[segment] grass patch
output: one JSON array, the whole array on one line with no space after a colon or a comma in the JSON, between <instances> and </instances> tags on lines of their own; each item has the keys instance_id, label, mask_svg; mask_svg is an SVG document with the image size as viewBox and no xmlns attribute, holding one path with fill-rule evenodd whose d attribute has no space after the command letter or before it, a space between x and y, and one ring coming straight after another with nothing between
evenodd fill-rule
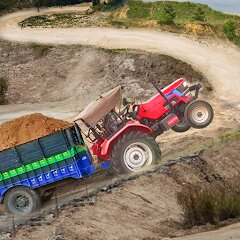
<instances>
[{"instance_id":1,"label":"grass patch","mask_svg":"<svg viewBox=\"0 0 240 240\"><path fill-rule=\"evenodd\" d=\"M0 77L0 104L4 104L6 103L5 94L7 90L8 86L8 81L7 77Z\"/></svg>"},{"instance_id":2,"label":"grass patch","mask_svg":"<svg viewBox=\"0 0 240 240\"><path fill-rule=\"evenodd\" d=\"M117 28L123 28L127 29L129 26L129 25L128 21L123 20L125 19L121 19L117 20L119 19L110 18L108 22L109 23L114 27Z\"/></svg>"},{"instance_id":3,"label":"grass patch","mask_svg":"<svg viewBox=\"0 0 240 240\"><path fill-rule=\"evenodd\" d=\"M23 27L41 26L44 24L46 25L46 22L48 22L48 19L46 15L43 15L39 16L34 16L30 17L27 19L19 23L20 26Z\"/></svg>"},{"instance_id":4,"label":"grass patch","mask_svg":"<svg viewBox=\"0 0 240 240\"><path fill-rule=\"evenodd\" d=\"M177 200L183 211L186 224L190 226L198 225L202 225L208 223L213 224L217 224L222 221L235 218L240 217L240 191L239 180L235 180L230 182L224 183L218 183L213 185L201 187L197 186L190 186L183 188L182 192L178 193Z\"/></svg>"},{"instance_id":5,"label":"grass patch","mask_svg":"<svg viewBox=\"0 0 240 240\"><path fill-rule=\"evenodd\" d=\"M19 25L21 27L43 27L47 28L62 27L67 27L65 28L72 27L89 27L93 25L97 27L101 22L102 18L100 16L92 15L90 11L86 11L84 12L62 13L58 13L50 15L46 15L34 16L26 19L20 22ZM112 18L107 19L110 21ZM117 19L116 22L118 21Z\"/></svg>"}]
</instances>

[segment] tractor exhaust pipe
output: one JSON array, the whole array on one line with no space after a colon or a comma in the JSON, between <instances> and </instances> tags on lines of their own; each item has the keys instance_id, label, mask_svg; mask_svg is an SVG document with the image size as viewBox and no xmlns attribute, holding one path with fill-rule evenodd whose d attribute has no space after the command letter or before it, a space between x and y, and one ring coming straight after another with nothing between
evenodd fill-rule
<instances>
[{"instance_id":1,"label":"tractor exhaust pipe","mask_svg":"<svg viewBox=\"0 0 240 240\"><path fill-rule=\"evenodd\" d=\"M166 96L157 85L155 81L154 80L149 78L149 74L146 74L147 78L147 79L151 84L152 82L152 84L163 98L164 98L167 103L172 111L174 111L174 107L170 101L168 100Z\"/></svg>"}]
</instances>

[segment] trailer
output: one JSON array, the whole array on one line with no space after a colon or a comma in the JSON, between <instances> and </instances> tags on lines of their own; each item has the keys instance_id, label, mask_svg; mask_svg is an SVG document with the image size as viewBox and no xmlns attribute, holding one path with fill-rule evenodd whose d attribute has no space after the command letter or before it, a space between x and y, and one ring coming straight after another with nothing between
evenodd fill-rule
<instances>
[{"instance_id":1,"label":"trailer","mask_svg":"<svg viewBox=\"0 0 240 240\"><path fill-rule=\"evenodd\" d=\"M16 214L25 214L35 212L40 208L44 192L42 189L47 186L51 186L54 183L67 178L79 179L91 175L95 172L95 168L92 164L92 159L89 150L85 144L79 128L76 124L71 127L63 130L17 146L0 152L0 199L5 205L9 213ZM51 197L51 191L47 190Z\"/></svg>"}]
</instances>

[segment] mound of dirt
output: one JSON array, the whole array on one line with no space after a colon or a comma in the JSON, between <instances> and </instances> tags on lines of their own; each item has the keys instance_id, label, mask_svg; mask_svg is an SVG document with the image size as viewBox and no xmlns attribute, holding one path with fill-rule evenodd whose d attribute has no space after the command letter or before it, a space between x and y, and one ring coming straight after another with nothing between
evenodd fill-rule
<instances>
[{"instance_id":1,"label":"mound of dirt","mask_svg":"<svg viewBox=\"0 0 240 240\"><path fill-rule=\"evenodd\" d=\"M69 127L73 125L68 122L48 117L43 115L39 113L34 113L36 114L27 115L16 119L12 121L7 122L0 125L0 151L10 148L14 146L22 144L53 133Z\"/></svg>"}]
</instances>

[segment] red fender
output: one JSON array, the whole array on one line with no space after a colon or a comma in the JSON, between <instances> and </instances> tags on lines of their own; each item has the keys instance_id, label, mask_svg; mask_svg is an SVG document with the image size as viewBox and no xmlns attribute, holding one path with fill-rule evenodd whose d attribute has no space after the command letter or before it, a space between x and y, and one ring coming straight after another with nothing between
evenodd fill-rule
<instances>
[{"instance_id":1,"label":"red fender","mask_svg":"<svg viewBox=\"0 0 240 240\"><path fill-rule=\"evenodd\" d=\"M133 131L141 131L145 133L150 134L152 133L152 129L146 126L136 122L128 122L127 124L114 135L109 139L105 139L103 143L101 145L101 158L106 159L106 160L110 158L110 151L111 147L116 140L126 132Z\"/></svg>"}]
</instances>

